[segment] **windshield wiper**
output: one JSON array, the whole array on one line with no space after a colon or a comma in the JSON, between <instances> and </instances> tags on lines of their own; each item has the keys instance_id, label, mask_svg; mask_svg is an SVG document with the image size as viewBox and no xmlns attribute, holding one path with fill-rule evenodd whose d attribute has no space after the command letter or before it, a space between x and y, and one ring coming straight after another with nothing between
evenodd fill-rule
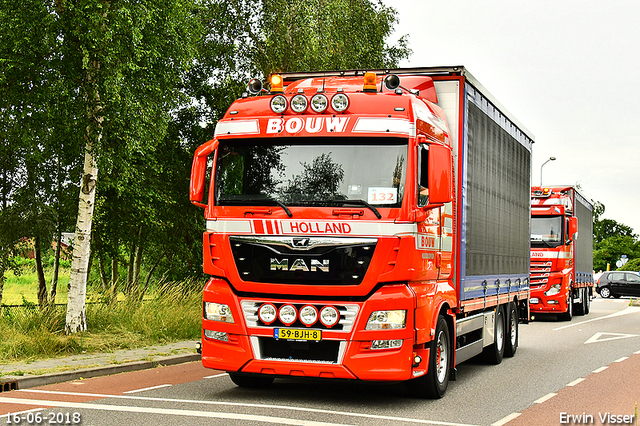
<instances>
[{"instance_id":1,"label":"windshield wiper","mask_svg":"<svg viewBox=\"0 0 640 426\"><path fill-rule=\"evenodd\" d=\"M265 197L266 198L252 199L248 200L240 199L221 199L220 202L225 204L246 205L272 205L281 207L286 213L290 219L293 215L292 213L285 204L278 200L273 198Z\"/></svg>"},{"instance_id":2,"label":"windshield wiper","mask_svg":"<svg viewBox=\"0 0 640 426\"><path fill-rule=\"evenodd\" d=\"M331 203L338 203L342 205L351 204L362 205L368 208L375 214L378 219L381 219L381 215L377 209L366 201L361 199L350 199L346 200L330 200L326 202Z\"/></svg>"}]
</instances>

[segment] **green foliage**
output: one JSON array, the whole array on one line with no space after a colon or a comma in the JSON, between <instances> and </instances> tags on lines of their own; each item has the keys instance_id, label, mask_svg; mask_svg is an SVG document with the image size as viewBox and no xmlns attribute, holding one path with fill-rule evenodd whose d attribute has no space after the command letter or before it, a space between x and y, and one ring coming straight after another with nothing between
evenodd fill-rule
<instances>
[{"instance_id":1,"label":"green foliage","mask_svg":"<svg viewBox=\"0 0 640 426\"><path fill-rule=\"evenodd\" d=\"M625 254L630 260L626 263L631 267L639 262L640 254L640 243L637 236L631 227L610 219L600 219L605 211L605 206L599 202L594 202L594 223L593 227L594 237L594 253L593 264L594 270L607 270L607 264L610 269L615 269L616 262Z\"/></svg>"},{"instance_id":2,"label":"green foliage","mask_svg":"<svg viewBox=\"0 0 640 426\"><path fill-rule=\"evenodd\" d=\"M640 257L636 257L636 258L629 260L623 267L619 268L619 270L630 271L640 271Z\"/></svg>"},{"instance_id":3,"label":"green foliage","mask_svg":"<svg viewBox=\"0 0 640 426\"><path fill-rule=\"evenodd\" d=\"M15 265L15 246L22 237L39 237L45 267L56 263L48 244L61 232L74 230L85 146L97 160L99 172L93 222L91 275L97 288L108 289L112 276L133 293L159 277L176 280L201 276L203 212L191 205L187 196L192 155L196 147L212 137L213 126L244 89L248 78L279 71L393 67L410 54L405 36L392 46L386 42L397 20L396 11L377 0L123 0L65 0L49 1L25 0L18 6L8 0L0 0L0 245L0 299L6 272L13 267L24 272L24 265Z\"/></svg>"}]
</instances>

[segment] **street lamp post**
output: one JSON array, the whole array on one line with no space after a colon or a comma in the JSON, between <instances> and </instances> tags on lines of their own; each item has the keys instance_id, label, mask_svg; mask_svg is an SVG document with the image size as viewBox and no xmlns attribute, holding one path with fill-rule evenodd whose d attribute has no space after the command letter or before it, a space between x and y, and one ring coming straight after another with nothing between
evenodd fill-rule
<instances>
[{"instance_id":1,"label":"street lamp post","mask_svg":"<svg viewBox=\"0 0 640 426\"><path fill-rule=\"evenodd\" d=\"M542 186L542 170L543 166L549 162L549 161L553 161L557 158L552 156L541 165L540 174L540 186Z\"/></svg>"}]
</instances>

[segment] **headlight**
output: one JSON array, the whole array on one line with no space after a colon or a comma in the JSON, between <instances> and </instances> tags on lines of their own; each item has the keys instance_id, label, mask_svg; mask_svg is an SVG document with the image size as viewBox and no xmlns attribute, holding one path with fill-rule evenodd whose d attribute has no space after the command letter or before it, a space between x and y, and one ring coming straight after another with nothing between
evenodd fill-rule
<instances>
[{"instance_id":1,"label":"headlight","mask_svg":"<svg viewBox=\"0 0 640 426\"><path fill-rule=\"evenodd\" d=\"M307 109L308 103L307 99L304 95L298 94L293 97L291 101L291 108L294 112L298 113L302 113Z\"/></svg>"},{"instance_id":2,"label":"headlight","mask_svg":"<svg viewBox=\"0 0 640 426\"><path fill-rule=\"evenodd\" d=\"M552 296L560 293L561 288L561 284L553 284L550 289L546 292L545 293L546 296Z\"/></svg>"},{"instance_id":3,"label":"headlight","mask_svg":"<svg viewBox=\"0 0 640 426\"><path fill-rule=\"evenodd\" d=\"M287 99L282 95L276 95L271 99L270 104L271 108L274 113L279 114L284 113L288 105Z\"/></svg>"},{"instance_id":4,"label":"headlight","mask_svg":"<svg viewBox=\"0 0 640 426\"><path fill-rule=\"evenodd\" d=\"M342 93L338 93L332 97L331 102L332 108L337 112L341 112L347 109L349 105L349 100L347 96Z\"/></svg>"},{"instance_id":5,"label":"headlight","mask_svg":"<svg viewBox=\"0 0 640 426\"><path fill-rule=\"evenodd\" d=\"M231 310L229 306L225 304L214 303L210 302L204 302L204 318L210 320L217 321L221 322L234 323L234 322Z\"/></svg>"},{"instance_id":6,"label":"headlight","mask_svg":"<svg viewBox=\"0 0 640 426\"><path fill-rule=\"evenodd\" d=\"M328 105L328 101L326 96L322 94L315 94L311 99L311 106L312 110L318 113L320 113L326 110Z\"/></svg>"},{"instance_id":7,"label":"headlight","mask_svg":"<svg viewBox=\"0 0 640 426\"><path fill-rule=\"evenodd\" d=\"M369 319L365 328L367 330L396 329L400 329L405 327L406 319L406 310L390 310L388 311L375 311L371 314Z\"/></svg>"}]
</instances>

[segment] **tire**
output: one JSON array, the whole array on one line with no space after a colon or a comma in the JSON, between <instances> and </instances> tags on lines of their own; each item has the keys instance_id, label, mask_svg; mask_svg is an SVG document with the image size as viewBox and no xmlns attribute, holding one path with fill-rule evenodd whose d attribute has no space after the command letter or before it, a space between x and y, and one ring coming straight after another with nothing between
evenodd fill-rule
<instances>
[{"instance_id":1,"label":"tire","mask_svg":"<svg viewBox=\"0 0 640 426\"><path fill-rule=\"evenodd\" d=\"M496 309L494 325L494 343L484 348L483 353L484 358L487 363L496 365L501 363L505 353L506 333L506 320L503 306L499 305Z\"/></svg>"},{"instance_id":2,"label":"tire","mask_svg":"<svg viewBox=\"0 0 640 426\"><path fill-rule=\"evenodd\" d=\"M577 304L575 304L574 309L576 315L584 315L585 313L585 295L586 293L584 288L580 288L579 290L581 297L580 296L581 302Z\"/></svg>"},{"instance_id":3,"label":"tire","mask_svg":"<svg viewBox=\"0 0 640 426\"><path fill-rule=\"evenodd\" d=\"M569 301L567 304L568 309L567 312L560 315L559 316L562 320L567 321L571 321L573 317L573 299L571 295L570 296Z\"/></svg>"},{"instance_id":4,"label":"tire","mask_svg":"<svg viewBox=\"0 0 640 426\"><path fill-rule=\"evenodd\" d=\"M408 381L406 384L407 389L414 395L421 398L426 398L435 399L442 398L446 392L448 384L451 364L453 358L451 351L449 328L444 316L439 315L435 335L435 339L431 342L429 354L429 361L428 370L426 374L422 376Z\"/></svg>"},{"instance_id":5,"label":"tire","mask_svg":"<svg viewBox=\"0 0 640 426\"><path fill-rule=\"evenodd\" d=\"M507 330L505 342L505 347L504 356L509 357L513 357L517 351L519 336L519 321L518 306L514 301L509 304L509 314L507 320Z\"/></svg>"},{"instance_id":6,"label":"tire","mask_svg":"<svg viewBox=\"0 0 640 426\"><path fill-rule=\"evenodd\" d=\"M585 307L584 311L585 315L589 314L590 310L590 306L591 300L589 289L585 289Z\"/></svg>"},{"instance_id":7,"label":"tire","mask_svg":"<svg viewBox=\"0 0 640 426\"><path fill-rule=\"evenodd\" d=\"M611 297L611 292L609 288L610 287L602 287L600 290L600 294L602 298L607 298Z\"/></svg>"},{"instance_id":8,"label":"tire","mask_svg":"<svg viewBox=\"0 0 640 426\"><path fill-rule=\"evenodd\" d=\"M237 386L247 388L264 388L269 387L273 383L274 379L273 377L261 375L250 375L234 373L229 372L229 376L231 379Z\"/></svg>"}]
</instances>

